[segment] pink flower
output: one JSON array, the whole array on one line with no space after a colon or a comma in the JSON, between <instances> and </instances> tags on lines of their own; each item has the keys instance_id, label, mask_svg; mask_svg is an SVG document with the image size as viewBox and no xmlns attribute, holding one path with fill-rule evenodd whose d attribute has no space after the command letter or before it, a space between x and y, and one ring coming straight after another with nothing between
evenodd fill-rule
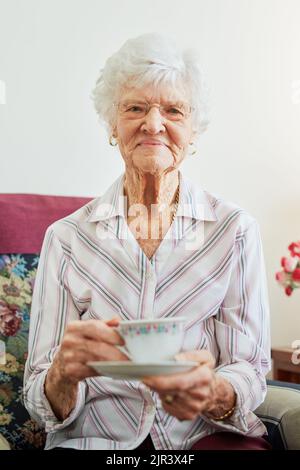
<instances>
[{"instance_id":1,"label":"pink flower","mask_svg":"<svg viewBox=\"0 0 300 470\"><path fill-rule=\"evenodd\" d=\"M290 275L287 273L283 271L281 271L276 273L276 279L279 283L280 285L285 286L290 279Z\"/></svg>"},{"instance_id":2,"label":"pink flower","mask_svg":"<svg viewBox=\"0 0 300 470\"><path fill-rule=\"evenodd\" d=\"M284 257L281 260L281 266L283 267L284 271L288 273L292 273L295 269L297 266L298 262L298 258L294 257L288 257L290 258Z\"/></svg>"},{"instance_id":3,"label":"pink flower","mask_svg":"<svg viewBox=\"0 0 300 470\"><path fill-rule=\"evenodd\" d=\"M293 257L299 257L300 259L300 241L296 242L294 242L289 245L288 248L290 250L292 258Z\"/></svg>"},{"instance_id":4,"label":"pink flower","mask_svg":"<svg viewBox=\"0 0 300 470\"><path fill-rule=\"evenodd\" d=\"M15 315L18 310L18 305L10 305L0 299L0 333L5 336L15 336L18 331L21 325L21 318Z\"/></svg>"},{"instance_id":5,"label":"pink flower","mask_svg":"<svg viewBox=\"0 0 300 470\"><path fill-rule=\"evenodd\" d=\"M293 292L293 288L291 286L287 286L285 289L285 292L287 296L291 296L292 292Z\"/></svg>"},{"instance_id":6,"label":"pink flower","mask_svg":"<svg viewBox=\"0 0 300 470\"><path fill-rule=\"evenodd\" d=\"M276 273L276 279L279 284L283 287L287 296L291 296L295 288L300 288L300 241L292 242L288 247L290 253L290 257L281 257L281 265L283 269L282 271Z\"/></svg>"},{"instance_id":7,"label":"pink flower","mask_svg":"<svg viewBox=\"0 0 300 470\"><path fill-rule=\"evenodd\" d=\"M297 270L296 268L292 274L292 279L296 282L300 282L300 268L297 268Z\"/></svg>"}]
</instances>

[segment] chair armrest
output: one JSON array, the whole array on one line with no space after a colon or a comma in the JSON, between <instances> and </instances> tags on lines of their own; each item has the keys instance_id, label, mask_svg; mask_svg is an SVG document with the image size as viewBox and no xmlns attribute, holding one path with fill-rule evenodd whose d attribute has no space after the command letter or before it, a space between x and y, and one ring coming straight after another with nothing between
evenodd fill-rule
<instances>
[{"instance_id":1,"label":"chair armrest","mask_svg":"<svg viewBox=\"0 0 300 470\"><path fill-rule=\"evenodd\" d=\"M3 450L10 450L10 446L7 440L0 434L0 451Z\"/></svg>"},{"instance_id":2,"label":"chair armrest","mask_svg":"<svg viewBox=\"0 0 300 470\"><path fill-rule=\"evenodd\" d=\"M282 382L268 381L268 388L265 400L255 411L257 415L264 423L268 430L268 440L274 449L300 449L300 386L293 384Z\"/></svg>"}]
</instances>

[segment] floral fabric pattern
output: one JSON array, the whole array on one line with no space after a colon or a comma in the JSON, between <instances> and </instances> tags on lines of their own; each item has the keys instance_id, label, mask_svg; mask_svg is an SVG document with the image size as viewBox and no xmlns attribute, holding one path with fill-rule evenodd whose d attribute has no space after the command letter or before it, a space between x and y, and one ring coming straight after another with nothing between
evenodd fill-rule
<instances>
[{"instance_id":1,"label":"floral fabric pattern","mask_svg":"<svg viewBox=\"0 0 300 470\"><path fill-rule=\"evenodd\" d=\"M16 450L27 449L39 449L44 448L46 433L30 417L22 403L22 395L24 367L27 355L29 324L32 294L39 258L39 254L17 254L0 255L0 388L0 433L9 443L12 449Z\"/></svg>"}]
</instances>

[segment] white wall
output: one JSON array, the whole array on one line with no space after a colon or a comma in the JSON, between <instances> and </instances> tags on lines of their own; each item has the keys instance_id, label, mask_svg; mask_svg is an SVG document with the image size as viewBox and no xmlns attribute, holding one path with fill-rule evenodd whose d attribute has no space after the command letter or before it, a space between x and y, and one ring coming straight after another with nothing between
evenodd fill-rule
<instances>
[{"instance_id":1,"label":"white wall","mask_svg":"<svg viewBox=\"0 0 300 470\"><path fill-rule=\"evenodd\" d=\"M272 314L272 336L274 345L289 345L295 339L300 339L300 290L287 299L274 281L274 274L289 242L300 238L300 132L300 4L299 0L99 0L0 0L0 79L6 87L6 104L0 104L0 191L95 196L102 193L123 169L120 157L108 144L105 132L98 124L89 96L99 70L108 56L121 46L127 38L155 30L173 35L181 46L195 46L200 50L212 87L213 109L211 126L201 139L197 156L191 157L184 165L185 173L206 188L236 202L252 213L260 223L264 244Z\"/></svg>"}]
</instances>

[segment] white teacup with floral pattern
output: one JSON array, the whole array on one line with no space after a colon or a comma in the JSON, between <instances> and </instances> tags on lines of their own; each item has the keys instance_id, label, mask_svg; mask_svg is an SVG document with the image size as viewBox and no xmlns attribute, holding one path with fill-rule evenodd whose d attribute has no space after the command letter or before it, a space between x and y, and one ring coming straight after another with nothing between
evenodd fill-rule
<instances>
[{"instance_id":1,"label":"white teacup with floral pattern","mask_svg":"<svg viewBox=\"0 0 300 470\"><path fill-rule=\"evenodd\" d=\"M132 361L141 363L158 362L174 360L174 356L181 351L184 333L184 326L186 319L183 317L175 317L173 318L133 320L125 321L121 321L117 329L119 333L125 341L124 352L129 356Z\"/></svg>"}]
</instances>

